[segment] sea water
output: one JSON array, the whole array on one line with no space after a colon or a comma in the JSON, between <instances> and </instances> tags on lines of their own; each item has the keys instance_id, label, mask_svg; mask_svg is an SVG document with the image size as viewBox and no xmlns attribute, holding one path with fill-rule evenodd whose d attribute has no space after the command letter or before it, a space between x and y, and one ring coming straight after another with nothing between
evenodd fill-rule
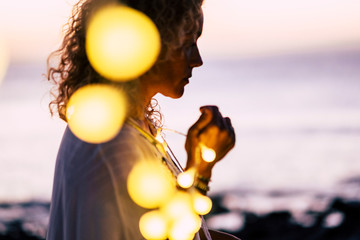
<instances>
[{"instance_id":1,"label":"sea water","mask_svg":"<svg viewBox=\"0 0 360 240\"><path fill-rule=\"evenodd\" d=\"M210 194L229 192L223 203L233 209L243 209L260 213L284 209L289 209L297 212L314 207L314 200L317 208L324 208L331 198L338 196L350 199L360 200L360 51L281 56L257 59L211 60L205 62L203 67L193 70L193 75L183 97L177 100L157 96L164 118L164 128L175 130L186 134L187 130L200 116L199 107L203 105L217 105L224 116L230 116L236 133L236 144L233 150L214 168ZM60 143L65 123L55 117L51 119L48 108L50 85L42 75L45 71L45 64L12 64L0 88L0 202L8 201L49 200L51 195L52 182L57 151ZM185 164L186 154L184 150L185 137L168 130L164 130L168 143L181 163Z\"/></svg>"}]
</instances>

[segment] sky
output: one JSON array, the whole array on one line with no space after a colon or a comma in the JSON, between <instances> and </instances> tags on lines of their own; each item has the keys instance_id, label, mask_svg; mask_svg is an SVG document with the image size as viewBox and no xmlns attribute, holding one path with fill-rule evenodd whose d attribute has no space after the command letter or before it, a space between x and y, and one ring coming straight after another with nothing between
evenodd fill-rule
<instances>
[{"instance_id":1,"label":"sky","mask_svg":"<svg viewBox=\"0 0 360 240\"><path fill-rule=\"evenodd\" d=\"M210 91L233 92L241 111L235 110L239 117L234 119L230 112L234 105L223 102L222 107L229 110L229 115L244 129L262 123L265 115L267 127L273 123L283 127L285 121L307 122L307 116L323 126L323 120L347 122L354 120L358 126L358 114L356 88L351 85L347 86L341 78L340 85L351 90L350 95L327 83L317 87L315 77L331 79L332 74L327 75L316 66L304 75L300 75L295 71L294 75L310 81L292 82L292 69L286 65L278 68L275 61L275 72L267 70L267 66L251 68L246 58L298 53L360 49L360 0L205 0L204 9L205 22L203 34L199 41L199 47L204 61L215 59L246 59L234 68L224 68L213 61L194 71L194 80L188 88L182 101L171 101L180 105L161 104L167 116L174 116L173 121L178 120L177 115L168 109L187 108L188 116L198 116L198 111L195 105L212 103L216 100L221 105L220 98L215 100ZM55 158L64 125L50 119L47 107L47 98L42 99L40 108L39 99L48 89L35 80L24 85L28 78L37 80L44 70L39 65L44 67L48 54L57 48L61 41L61 30L70 14L74 0L22 0L12 1L0 0L0 79L1 83L2 56L8 50L13 68L9 68L8 75L1 87L0 112L7 112L1 120L6 122L0 130L0 135L4 137L0 160L9 159L4 163L7 167L0 176L0 182L15 182L0 191L0 197L9 194L5 189L17 187L12 196L19 196L23 197L27 194L49 195L51 191L51 182L47 179L52 179ZM282 159L284 147L288 147L291 152L294 147L288 139L283 142L273 142L268 139L247 139L236 149L245 149L238 169L242 169L244 181L259 178L269 169L274 171L283 163L275 164L267 158L263 159L257 148L260 141L268 152L273 153L274 159ZM305 115L305 120L298 117L298 109L294 107L295 116L285 111L282 115L276 112L277 101L280 106L299 101L299 106L305 101L304 109L316 107L315 101L324 102L328 100L336 102L334 98L354 106L347 116L342 109L329 117L318 112ZM301 139L309 151L304 151L305 159L310 158L305 154L314 152L319 155L330 152L327 148L346 152L345 158L350 163L357 154L357 140L350 143L333 138L315 151L307 139ZM352 63L347 67L346 63L330 68L345 74L348 67L351 71L346 76L353 76L353 83L358 82L358 71L352 70ZM245 166L254 166L253 161L257 161L262 167L262 171L250 171ZM205 88L196 79L214 79ZM20 139L26 143L27 148L17 154ZM256 75L270 80L257 85ZM228 184L228 177L223 180L219 177L216 182L220 184ZM24 124L23 117L37 115L36 119L28 118L28 124ZM229 79L231 85L219 83L218 79ZM330 169L339 170L352 164L344 164ZM42 145L45 138L49 147L45 153ZM282 167L285 176L280 174L278 179L285 178L289 172ZM313 170L322 169L322 161L317 161L318 167ZM35 63L36 67L31 64L27 67L19 63ZM237 168L233 168L233 176L238 176ZM336 159L340 154L329 154ZM3 41L7 42L5 49L1 45ZM276 85L278 79L287 79ZM276 149L282 154L276 158ZM182 105L188 100L188 108ZM305 85L313 80L314 85ZM164 119L170 123L173 119L169 118ZM193 122L183 125L187 128ZM12 129L16 129L16 133L11 133ZM253 152L251 146L257 146ZM28 155L31 161L26 163ZM229 163L221 166L233 166ZM23 188L24 182L29 188ZM283 101L283 96L290 101ZM325 61L321 57L319 63ZM13 81L15 78L23 81ZM19 168L19 163L25 167ZM38 131L40 135L34 137ZM315 143L322 144L322 140Z\"/></svg>"},{"instance_id":2,"label":"sky","mask_svg":"<svg viewBox=\"0 0 360 240\"><path fill-rule=\"evenodd\" d=\"M222 0L206 0L204 6L205 22L203 36L199 41L199 46L203 56L210 58L242 58L308 51L322 51L332 49L351 49L360 47L360 0L304 0L300 1L288 0ZM16 1L0 1L0 42L5 41L12 62L44 62L48 54L59 46L61 39L61 30L71 12L71 7L75 0L20 0Z\"/></svg>"}]
</instances>

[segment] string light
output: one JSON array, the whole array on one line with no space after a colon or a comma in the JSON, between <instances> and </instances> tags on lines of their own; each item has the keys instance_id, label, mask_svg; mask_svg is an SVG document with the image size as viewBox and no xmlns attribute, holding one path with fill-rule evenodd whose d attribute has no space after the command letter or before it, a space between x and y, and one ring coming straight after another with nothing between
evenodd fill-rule
<instances>
[{"instance_id":1,"label":"string light","mask_svg":"<svg viewBox=\"0 0 360 240\"><path fill-rule=\"evenodd\" d=\"M202 143L200 143L201 155L203 160L207 162L213 162L216 158L216 153L214 149L213 151L213 149L206 146Z\"/></svg>"},{"instance_id":2,"label":"string light","mask_svg":"<svg viewBox=\"0 0 360 240\"><path fill-rule=\"evenodd\" d=\"M210 198L201 194L197 192L194 192L193 197L193 207L196 213L200 215L205 215L209 213L212 207L212 202Z\"/></svg>"},{"instance_id":3,"label":"string light","mask_svg":"<svg viewBox=\"0 0 360 240\"><path fill-rule=\"evenodd\" d=\"M187 214L191 214L193 211L192 204L192 200L190 194L184 191L177 191L175 195L168 201L163 205L161 209L170 219L174 220L178 219Z\"/></svg>"},{"instance_id":4,"label":"string light","mask_svg":"<svg viewBox=\"0 0 360 240\"><path fill-rule=\"evenodd\" d=\"M69 127L74 134L81 140L91 143L100 143L108 141L115 137L121 128L125 118L126 112L126 99L122 93L117 89L109 85L103 84L89 84L79 89L72 94L67 105L66 116Z\"/></svg>"},{"instance_id":5,"label":"string light","mask_svg":"<svg viewBox=\"0 0 360 240\"><path fill-rule=\"evenodd\" d=\"M169 230L169 240L190 240L194 239L195 234L200 230L201 224L201 219L198 215L194 214L188 214L186 215L185 215L173 222Z\"/></svg>"},{"instance_id":6,"label":"string light","mask_svg":"<svg viewBox=\"0 0 360 240\"><path fill-rule=\"evenodd\" d=\"M212 205L211 199L198 193L194 188L186 191L178 190L173 186L169 186L168 191L172 193L165 197L161 197L157 200L155 196L160 196L164 193L155 192L163 187L162 184L172 180L169 179L155 180L162 176L162 172L157 169L152 169L150 166L146 165L136 165L130 173L128 180L128 188L131 198L139 205L146 208L157 208L160 210L154 210L147 213L142 216L139 222L140 231L145 239L193 240L196 233L200 230L201 224L201 219L199 215L204 215L210 212ZM186 171L179 174L177 178L177 182L179 186L185 189L190 188L194 183L196 172L196 168L191 168ZM216 156L215 151L200 143L202 154L211 151L213 160ZM165 142L161 135L161 130L157 131L156 140L158 141L157 145L164 146ZM210 157L205 157L207 161ZM174 191L170 190L172 187Z\"/></svg>"},{"instance_id":7,"label":"string light","mask_svg":"<svg viewBox=\"0 0 360 240\"><path fill-rule=\"evenodd\" d=\"M190 169L186 171L179 174L177 178L177 183L178 181L179 186L186 189L191 187L193 185L194 181L195 173L195 169Z\"/></svg>"},{"instance_id":8,"label":"string light","mask_svg":"<svg viewBox=\"0 0 360 240\"><path fill-rule=\"evenodd\" d=\"M168 234L169 239L174 240L193 239L194 235L200 228L201 224L201 220L199 216L194 212L192 205L192 199L191 195L187 192L183 191L177 191L177 193L160 209L167 217L171 223L169 231L169 236Z\"/></svg>"},{"instance_id":9,"label":"string light","mask_svg":"<svg viewBox=\"0 0 360 240\"><path fill-rule=\"evenodd\" d=\"M123 5L110 5L99 10L93 17L89 23L86 35L86 52L90 63L97 72L106 78L116 81L125 81L133 79L141 75L151 68L155 62L159 54L161 46L159 33L155 25L150 18L141 12Z\"/></svg>"},{"instance_id":10,"label":"string light","mask_svg":"<svg viewBox=\"0 0 360 240\"><path fill-rule=\"evenodd\" d=\"M127 186L129 194L133 201L139 205L145 208L156 208L161 206L169 200L174 193L176 189L176 185L170 170L167 169L167 167L160 163L146 162L145 161L136 164L131 171L128 177Z\"/></svg>"},{"instance_id":11,"label":"string light","mask_svg":"<svg viewBox=\"0 0 360 240\"><path fill-rule=\"evenodd\" d=\"M214 149L208 147L204 144L200 142L199 145L201 153L201 156L204 161L209 162L213 162L216 158L216 153ZM186 137L187 135L183 133L172 129L164 128L161 130L166 130L172 132L173 132Z\"/></svg>"},{"instance_id":12,"label":"string light","mask_svg":"<svg viewBox=\"0 0 360 240\"><path fill-rule=\"evenodd\" d=\"M147 239L165 239L167 238L168 226L168 222L165 215L159 211L158 210L154 210L144 214L140 219L139 224L140 231L143 236Z\"/></svg>"}]
</instances>

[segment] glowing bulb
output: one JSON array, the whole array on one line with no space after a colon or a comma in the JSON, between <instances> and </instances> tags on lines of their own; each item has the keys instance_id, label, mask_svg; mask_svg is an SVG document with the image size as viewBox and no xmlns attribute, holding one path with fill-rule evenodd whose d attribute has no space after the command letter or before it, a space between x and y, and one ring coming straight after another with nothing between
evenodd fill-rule
<instances>
[{"instance_id":1,"label":"glowing bulb","mask_svg":"<svg viewBox=\"0 0 360 240\"><path fill-rule=\"evenodd\" d=\"M181 186L183 188L190 188L193 184L194 183L195 169L190 169L186 171L179 174L177 178L177 181L180 187Z\"/></svg>"},{"instance_id":2,"label":"glowing bulb","mask_svg":"<svg viewBox=\"0 0 360 240\"><path fill-rule=\"evenodd\" d=\"M192 214L194 211L192 207L192 200L190 194L186 192L182 191L177 191L175 195L162 207L162 210L167 217L172 220L181 218L183 216L188 214Z\"/></svg>"},{"instance_id":3,"label":"glowing bulb","mask_svg":"<svg viewBox=\"0 0 360 240\"><path fill-rule=\"evenodd\" d=\"M161 46L160 35L155 25L150 18L141 12L123 5L112 5L101 9L94 15L89 24L86 35L86 50L88 58L91 64L98 73L106 78L116 81L124 81L136 78L150 69L156 60L160 51Z\"/></svg>"},{"instance_id":4,"label":"glowing bulb","mask_svg":"<svg viewBox=\"0 0 360 240\"><path fill-rule=\"evenodd\" d=\"M169 231L169 239L183 240L188 239L193 239L196 232L198 232L201 226L201 219L198 215L194 214L187 214L177 219L173 222L171 227Z\"/></svg>"},{"instance_id":5,"label":"glowing bulb","mask_svg":"<svg viewBox=\"0 0 360 240\"><path fill-rule=\"evenodd\" d=\"M140 231L143 236L147 239L167 239L168 223L166 217L159 211L158 210L154 210L146 213L140 218L139 225Z\"/></svg>"},{"instance_id":6,"label":"glowing bulb","mask_svg":"<svg viewBox=\"0 0 360 240\"><path fill-rule=\"evenodd\" d=\"M9 63L8 49L6 47L5 43L1 41L1 38L0 41L0 85L6 73Z\"/></svg>"},{"instance_id":7,"label":"glowing bulb","mask_svg":"<svg viewBox=\"0 0 360 240\"><path fill-rule=\"evenodd\" d=\"M74 134L81 140L92 143L99 143L108 141L115 137L121 128L126 115L126 102L125 98L121 92L113 87L103 84L90 84L79 89L71 96L67 105L66 115L69 127Z\"/></svg>"},{"instance_id":8,"label":"glowing bulb","mask_svg":"<svg viewBox=\"0 0 360 240\"><path fill-rule=\"evenodd\" d=\"M209 213L212 207L212 202L210 198L201 194L196 192L193 197L193 207L196 213L200 215L205 215Z\"/></svg>"},{"instance_id":9,"label":"glowing bulb","mask_svg":"<svg viewBox=\"0 0 360 240\"><path fill-rule=\"evenodd\" d=\"M174 193L176 189L176 185L172 175L170 171L165 166L160 163L141 162L135 165L131 171L128 177L127 186L129 194L132 199L136 203L140 206L146 208L155 208L160 206L170 198Z\"/></svg>"},{"instance_id":10,"label":"glowing bulb","mask_svg":"<svg viewBox=\"0 0 360 240\"><path fill-rule=\"evenodd\" d=\"M215 160L216 156L216 152L212 149L208 147L203 144L200 144L201 151L202 157L203 160L207 162L213 162Z\"/></svg>"},{"instance_id":11,"label":"glowing bulb","mask_svg":"<svg viewBox=\"0 0 360 240\"><path fill-rule=\"evenodd\" d=\"M194 239L195 234L193 233L184 231L184 230L181 226L175 225L170 229L169 234L169 240L190 240Z\"/></svg>"}]
</instances>

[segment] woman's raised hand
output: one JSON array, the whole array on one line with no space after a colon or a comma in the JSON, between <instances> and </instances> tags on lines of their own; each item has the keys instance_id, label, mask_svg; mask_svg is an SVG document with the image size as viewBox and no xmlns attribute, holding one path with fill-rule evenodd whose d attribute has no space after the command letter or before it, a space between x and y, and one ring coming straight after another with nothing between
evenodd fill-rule
<instances>
[{"instance_id":1,"label":"woman's raised hand","mask_svg":"<svg viewBox=\"0 0 360 240\"><path fill-rule=\"evenodd\" d=\"M204 106L200 108L202 114L196 123L189 129L185 145L188 156L188 160L186 168L187 169L195 167L200 175L209 178L211 177L211 173L213 166L225 156L235 145L235 133L231 123L231 120L227 117L224 118L219 111L218 107L214 106ZM200 144L203 144L216 152L215 160L209 163L202 159L200 153Z\"/></svg>"}]
</instances>

